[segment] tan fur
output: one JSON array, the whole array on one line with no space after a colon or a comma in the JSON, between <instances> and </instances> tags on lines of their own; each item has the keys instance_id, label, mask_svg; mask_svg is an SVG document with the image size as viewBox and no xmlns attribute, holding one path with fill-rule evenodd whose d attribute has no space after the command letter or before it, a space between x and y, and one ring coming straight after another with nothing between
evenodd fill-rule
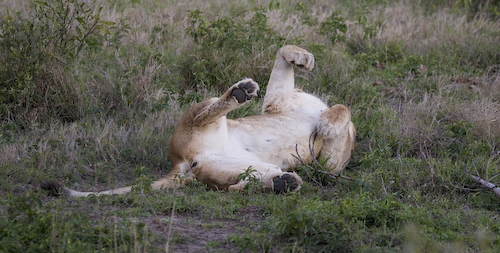
<instances>
[{"instance_id":1,"label":"tan fur","mask_svg":"<svg viewBox=\"0 0 500 253\"><path fill-rule=\"evenodd\" d=\"M317 135L314 144L317 157L329 158L328 164L332 172L339 173L346 165L350 158L355 139L355 129L352 123L349 109L342 105L338 105L328 108L320 99L295 88L293 64L311 71L314 66L314 56L300 47L288 45L278 50L264 100L262 115L231 120L226 118L227 113L243 105L256 95L259 88L253 80L245 79L233 85L220 98L212 98L192 106L187 110L174 132L170 143L169 152L173 167L168 175L152 184L152 189L173 188L197 179L213 189L226 190L242 190L248 182L244 180L239 180L238 176L250 168L253 176L261 180L264 192L272 191L281 192L298 190L302 182L299 176L292 171L300 164L292 155L298 153L304 161L311 162L313 158L309 149L309 142L311 134L316 131ZM131 186L101 192L79 192L67 189L71 196L86 196L90 194L122 194L131 191ZM280 190L280 182L286 182L289 188Z\"/></svg>"}]
</instances>

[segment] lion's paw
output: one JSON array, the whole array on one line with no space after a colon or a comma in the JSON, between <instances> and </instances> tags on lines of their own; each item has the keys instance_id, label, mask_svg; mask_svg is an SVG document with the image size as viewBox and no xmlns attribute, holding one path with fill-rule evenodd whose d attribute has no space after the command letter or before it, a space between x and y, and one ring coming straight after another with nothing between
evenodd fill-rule
<instances>
[{"instance_id":1,"label":"lion's paw","mask_svg":"<svg viewBox=\"0 0 500 253\"><path fill-rule=\"evenodd\" d=\"M296 46L290 45L282 47L282 52L285 59L288 63L293 64L299 67L301 67L307 70L312 70L314 67L314 56L306 50Z\"/></svg>"},{"instance_id":2,"label":"lion's paw","mask_svg":"<svg viewBox=\"0 0 500 253\"><path fill-rule=\"evenodd\" d=\"M276 176L273 180L273 190L276 194L285 193L291 192L297 190L300 186L300 181L295 178L291 173L286 173L279 176Z\"/></svg>"},{"instance_id":3,"label":"lion's paw","mask_svg":"<svg viewBox=\"0 0 500 253\"><path fill-rule=\"evenodd\" d=\"M240 104L246 102L250 100L255 96L257 95L257 90L259 90L259 88L258 84L251 79L245 79L233 85L232 95Z\"/></svg>"}]
</instances>

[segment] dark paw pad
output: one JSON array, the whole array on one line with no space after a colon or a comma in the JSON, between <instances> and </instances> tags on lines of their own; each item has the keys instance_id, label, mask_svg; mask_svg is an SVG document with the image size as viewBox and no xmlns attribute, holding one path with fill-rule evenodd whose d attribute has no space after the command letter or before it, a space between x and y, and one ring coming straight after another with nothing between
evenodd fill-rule
<instances>
[{"instance_id":1,"label":"dark paw pad","mask_svg":"<svg viewBox=\"0 0 500 253\"><path fill-rule=\"evenodd\" d=\"M242 103L252 99L254 95L249 93L254 93L255 89L256 91L256 86L254 83L250 82L245 82L247 83L241 83L232 91L232 95L237 99L238 103Z\"/></svg>"},{"instance_id":2,"label":"dark paw pad","mask_svg":"<svg viewBox=\"0 0 500 253\"><path fill-rule=\"evenodd\" d=\"M283 174L283 175L275 177L273 180L273 189L276 194L282 193L286 193L290 192L294 190L298 187L298 183L296 179L290 174Z\"/></svg>"}]
</instances>

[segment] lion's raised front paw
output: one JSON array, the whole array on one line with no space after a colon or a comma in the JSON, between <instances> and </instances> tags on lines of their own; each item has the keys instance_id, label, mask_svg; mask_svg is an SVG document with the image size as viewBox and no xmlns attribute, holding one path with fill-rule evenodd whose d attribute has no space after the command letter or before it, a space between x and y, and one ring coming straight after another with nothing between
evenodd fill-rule
<instances>
[{"instance_id":1,"label":"lion's raised front paw","mask_svg":"<svg viewBox=\"0 0 500 253\"><path fill-rule=\"evenodd\" d=\"M282 47L280 50L283 55L283 56L288 63L293 64L299 67L301 67L307 70L312 70L314 67L314 56L306 50L296 46L290 45L289 45Z\"/></svg>"},{"instance_id":2,"label":"lion's raised front paw","mask_svg":"<svg viewBox=\"0 0 500 253\"><path fill-rule=\"evenodd\" d=\"M297 190L300 188L300 184L301 182L294 177L293 174L289 173L285 173L285 174L273 178L273 190L276 194L285 193L291 192Z\"/></svg>"},{"instance_id":3,"label":"lion's raised front paw","mask_svg":"<svg viewBox=\"0 0 500 253\"><path fill-rule=\"evenodd\" d=\"M255 96L257 95L257 90L259 90L259 87L257 83L250 79L245 79L233 85L232 95L240 104L250 100Z\"/></svg>"}]
</instances>

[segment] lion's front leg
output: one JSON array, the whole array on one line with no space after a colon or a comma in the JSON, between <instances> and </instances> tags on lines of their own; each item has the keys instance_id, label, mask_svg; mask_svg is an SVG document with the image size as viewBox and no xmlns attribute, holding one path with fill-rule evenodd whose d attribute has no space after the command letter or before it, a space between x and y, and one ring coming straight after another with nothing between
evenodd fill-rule
<instances>
[{"instance_id":1,"label":"lion's front leg","mask_svg":"<svg viewBox=\"0 0 500 253\"><path fill-rule=\"evenodd\" d=\"M241 81L233 85L233 86L220 98L232 100L230 99L236 99L238 106L243 104L249 101L255 96L256 96L259 89L258 85L251 79L245 79ZM229 95L230 92L230 97Z\"/></svg>"},{"instance_id":2,"label":"lion's front leg","mask_svg":"<svg viewBox=\"0 0 500 253\"><path fill-rule=\"evenodd\" d=\"M258 84L251 79L247 78L240 81L232 86L218 99L213 99L216 101L206 106L199 111L194 118L195 125L199 126L203 126L214 122L220 118L224 116L229 112L241 106L252 99L256 95L259 88Z\"/></svg>"},{"instance_id":3,"label":"lion's front leg","mask_svg":"<svg viewBox=\"0 0 500 253\"><path fill-rule=\"evenodd\" d=\"M268 169L260 169L258 170L251 167L250 170L255 169L250 173L250 177L260 180L262 187L262 192L273 192L277 194L291 192L296 191L300 189L302 183L302 179L294 172L284 172L280 170L278 171L271 171ZM246 185L250 183L250 178L246 178L241 180L236 184L229 186L228 190L233 191L241 191L245 189Z\"/></svg>"}]
</instances>

